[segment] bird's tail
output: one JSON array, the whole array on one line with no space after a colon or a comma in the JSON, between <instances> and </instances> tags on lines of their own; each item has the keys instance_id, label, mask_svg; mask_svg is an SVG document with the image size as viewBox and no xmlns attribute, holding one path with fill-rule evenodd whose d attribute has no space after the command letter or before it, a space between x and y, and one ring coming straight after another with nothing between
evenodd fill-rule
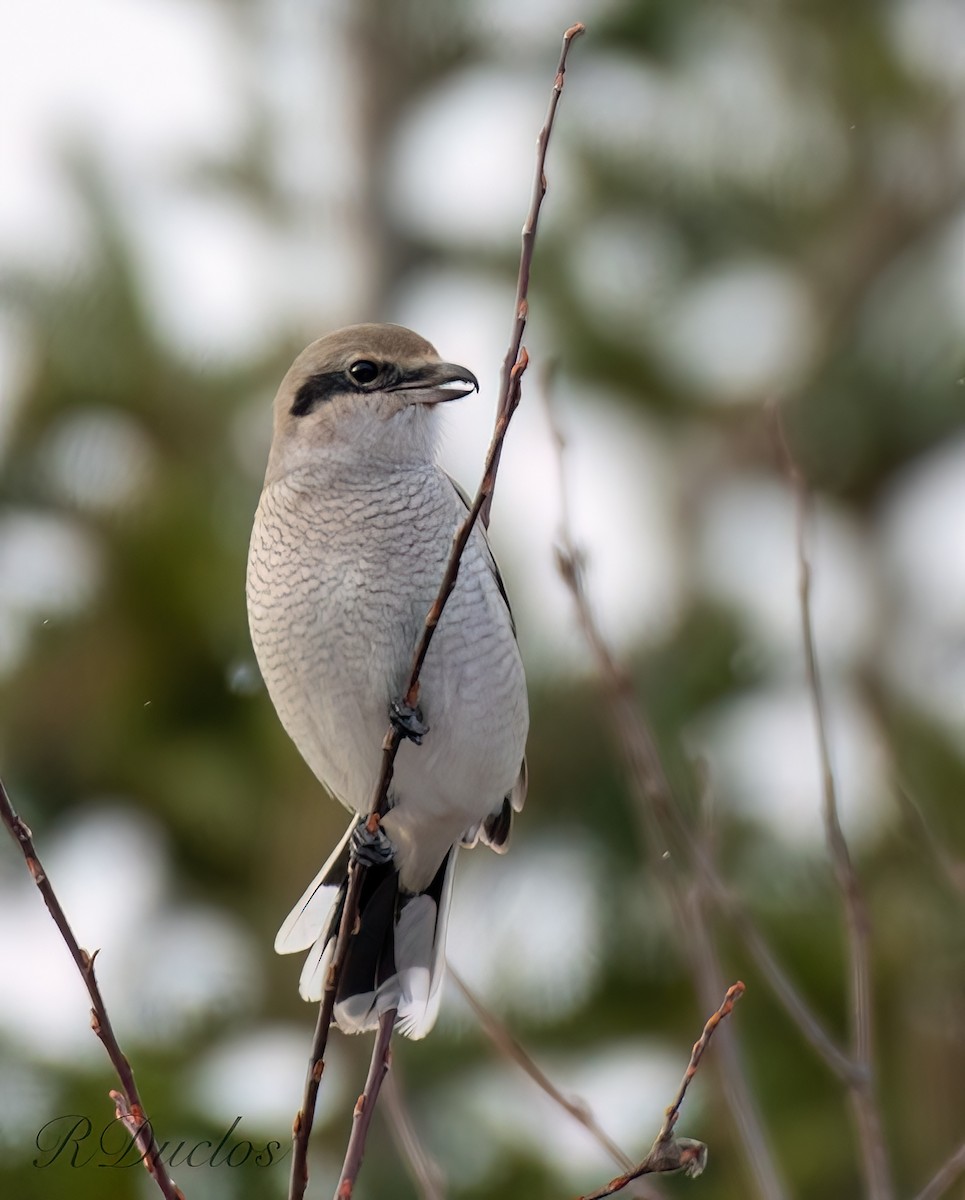
<instances>
[{"instance_id":1,"label":"bird's tail","mask_svg":"<svg viewBox=\"0 0 965 1200\"><path fill-rule=\"evenodd\" d=\"M335 1023L346 1033L357 1033L376 1028L382 1013L393 1007L398 1011L396 1026L408 1037L421 1038L432 1028L438 1012L444 968L446 930L456 852L452 847L426 891L412 896L399 889L398 874L392 863L368 867L361 891L357 931L349 943L334 1010ZM356 816L339 845L284 922L275 940L275 950L282 955L310 948L298 985L304 1000L321 999L345 900L351 836L360 820Z\"/></svg>"}]
</instances>

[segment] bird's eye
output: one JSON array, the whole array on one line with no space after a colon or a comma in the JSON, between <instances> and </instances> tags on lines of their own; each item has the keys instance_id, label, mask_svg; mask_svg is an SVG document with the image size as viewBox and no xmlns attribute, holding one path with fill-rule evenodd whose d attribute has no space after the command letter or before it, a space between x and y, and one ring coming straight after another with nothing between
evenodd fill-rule
<instances>
[{"instance_id":1,"label":"bird's eye","mask_svg":"<svg viewBox=\"0 0 965 1200\"><path fill-rule=\"evenodd\" d=\"M380 372L379 366L375 363L369 360L360 360L353 363L349 369L349 374L356 383L364 385L373 382L378 376Z\"/></svg>"}]
</instances>

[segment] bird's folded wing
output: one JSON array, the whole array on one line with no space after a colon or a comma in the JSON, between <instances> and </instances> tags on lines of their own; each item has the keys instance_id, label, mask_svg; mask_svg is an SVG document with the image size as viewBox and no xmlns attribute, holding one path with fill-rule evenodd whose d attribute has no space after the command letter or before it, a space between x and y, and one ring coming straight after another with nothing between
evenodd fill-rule
<instances>
[{"instance_id":1,"label":"bird's folded wing","mask_svg":"<svg viewBox=\"0 0 965 1200\"><path fill-rule=\"evenodd\" d=\"M486 546L488 563L498 590L505 604L514 636L516 629L511 607L502 578L489 544L488 533L483 525L476 525L480 529ZM507 823L505 833L490 838L481 826L476 826L466 832L462 845L470 847L481 839L498 852L508 847L509 823ZM519 774L511 792L506 798L513 812L520 812L524 805L528 788L528 769L525 756L521 762ZM464 490L452 477L447 474L448 479L456 495L467 512L471 509L472 501Z\"/></svg>"},{"instance_id":2,"label":"bird's folded wing","mask_svg":"<svg viewBox=\"0 0 965 1200\"><path fill-rule=\"evenodd\" d=\"M481 522L477 522L476 528L480 530L486 547L488 564L499 592L505 603L514 635L516 631L515 624L509 599L498 567L492 554L486 529ZM456 495L468 513L471 508L473 502L464 490L452 477L447 474L448 479Z\"/></svg>"}]
</instances>

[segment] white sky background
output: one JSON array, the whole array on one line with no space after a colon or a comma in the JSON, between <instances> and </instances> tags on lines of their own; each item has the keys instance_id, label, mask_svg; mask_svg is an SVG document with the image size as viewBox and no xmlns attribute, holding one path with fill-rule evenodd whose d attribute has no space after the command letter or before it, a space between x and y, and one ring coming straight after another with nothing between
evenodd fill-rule
<instances>
[{"instance_id":1,"label":"white sky background","mask_svg":"<svg viewBox=\"0 0 965 1200\"><path fill-rule=\"evenodd\" d=\"M340 322L378 315L410 324L481 376L484 394L449 413L444 459L469 488L478 477L511 317L511 283L449 270L410 278L384 314L365 314L365 244L350 214L360 168L351 139L353 82L332 33L318 35L317 6L279 0L256 11L253 31L231 23L230 7L197 0L6 0L0 9L0 260L70 277L85 261L85 231L60 161L65 146L85 144L107 168L125 210L160 326L180 354L242 360L294 327L310 338ZM681 544L679 521L708 446L699 433L676 440L602 391L576 388L561 380L558 415L567 435L576 538L588 548L593 596L605 628L621 649L670 631L686 587L734 605L747 627L747 653L767 666L759 690L707 716L691 737L747 808L793 842L820 837L817 765L800 661L791 498L780 479L723 476L702 483L694 547ZM826 671L843 798L853 832L874 830L887 786L887 765L873 723L848 685L849 674L878 655L883 620L896 622L884 669L914 702L960 735L965 719L965 443L961 440L907 469L868 526L829 504L818 506L814 539L816 632ZM796 96L775 72L759 40L738 20L720 14L698 25L681 74L671 79L581 45L561 111L561 123L689 175L727 173L792 189L804 203L820 201L846 159L848 132L817 96ZM708 406L752 403L807 366L814 334L813 302L803 281L779 262L740 260L684 280L672 233L632 213L613 212L574 238L568 269L593 298L601 321L621 323L629 342L654 340L666 362ZM447 245L515 246L529 195L533 145L551 81L519 59L497 65L482 56L403 114L387 168L396 220ZM536 371L508 442L495 510L494 539L510 580L531 672L580 671L587 665L551 557L557 518L556 467L536 393ZM0 673L29 648L30 624L43 611L70 612L96 594L98 566L78 529L27 514L0 515ZM292 227L273 229L243 200L193 188L186 169L202 160L227 161L243 142L253 96L262 97L274 126L274 170L297 204ZM943 77L948 61L934 47L965 44L962 11L950 0L907 0L894 6L893 32L914 68ZM569 17L558 2L485 4L472 8L479 29L513 23L517 47L554 45ZM0 437L17 398L23 351L9 314L0 313ZM563 221L580 188L559 140L551 156L546 221ZM7 988L0 995L0 1022L48 1038L57 1021ZM210 937L225 947L222 971L247 978L242 935L214 928ZM949 322L965 330L965 300L960 271L945 263ZM534 355L553 352L552 334L535 310L528 342ZM737 126L749 103L760 116L757 136L749 140ZM180 997L186 1020L210 1001L206 995ZM204 1086L218 1092L222 1060L211 1060ZM900 324L901 309L884 297L879 319ZM92 919L94 942L124 937ZM141 452L122 429L117 453ZM57 983L50 1001L76 1002ZM82 821L72 835L89 849Z\"/></svg>"}]
</instances>

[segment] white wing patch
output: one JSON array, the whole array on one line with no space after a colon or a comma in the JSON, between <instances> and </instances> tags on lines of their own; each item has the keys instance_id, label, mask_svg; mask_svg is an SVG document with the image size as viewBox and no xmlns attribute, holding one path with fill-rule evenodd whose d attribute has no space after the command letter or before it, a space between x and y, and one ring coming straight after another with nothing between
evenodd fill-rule
<instances>
[{"instance_id":1,"label":"white wing patch","mask_svg":"<svg viewBox=\"0 0 965 1200\"><path fill-rule=\"evenodd\" d=\"M450 853L438 907L425 922L430 937L429 952L422 961L406 968L400 952L400 939L397 931L396 950L402 994L399 1010L398 1026L403 1034L414 1040L424 1037L435 1024L441 1002L442 984L445 972L445 951L447 927L453 886L457 848L453 847ZM436 904L428 895L411 902L403 913L419 901L426 901L434 911ZM422 947L413 939L413 949Z\"/></svg>"},{"instance_id":2,"label":"white wing patch","mask_svg":"<svg viewBox=\"0 0 965 1200\"><path fill-rule=\"evenodd\" d=\"M345 834L328 859L284 921L275 938L274 947L277 954L287 954L302 951L313 945L324 934L345 873L336 870L340 859L345 853L348 842L360 818L356 817L350 824Z\"/></svg>"},{"instance_id":3,"label":"white wing patch","mask_svg":"<svg viewBox=\"0 0 965 1200\"><path fill-rule=\"evenodd\" d=\"M318 938L307 957L299 979L299 993L304 1001L317 1001L321 1000L329 967L334 950L335 938L327 938L324 934Z\"/></svg>"},{"instance_id":4,"label":"white wing patch","mask_svg":"<svg viewBox=\"0 0 965 1200\"><path fill-rule=\"evenodd\" d=\"M381 1013L393 1007L398 1011L396 1026L408 1037L419 1040L431 1030L438 1016L445 965L444 951L456 856L455 847L449 855L438 903L429 893L411 897L401 905L393 931L396 972L377 989L344 998L335 1007L334 1018L344 1033L357 1033L376 1028ZM340 862L356 824L357 818L281 927L274 945L279 954L310 949L299 980L299 993L305 1001L321 1000L334 949L336 931L329 926L343 876Z\"/></svg>"}]
</instances>

